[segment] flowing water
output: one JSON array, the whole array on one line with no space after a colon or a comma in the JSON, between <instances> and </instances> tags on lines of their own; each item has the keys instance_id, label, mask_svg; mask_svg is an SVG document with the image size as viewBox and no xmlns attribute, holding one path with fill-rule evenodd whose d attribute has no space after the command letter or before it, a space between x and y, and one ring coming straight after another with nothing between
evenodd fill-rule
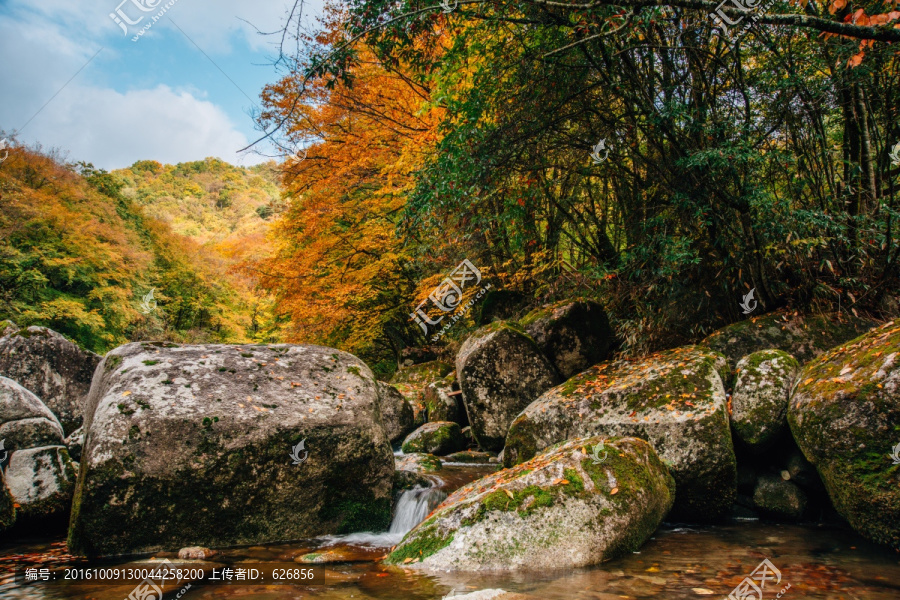
<instances>
[{"instance_id":1,"label":"flowing water","mask_svg":"<svg viewBox=\"0 0 900 600\"><path fill-rule=\"evenodd\" d=\"M871 544L847 529L829 526L776 524L753 521L706 527L663 525L640 552L590 568L535 572L458 574L434 573L381 565L378 560L416 523L422 520L450 491L489 472L487 468L449 466L432 479L436 487L404 491L396 501L394 519L388 532L325 537L307 541L226 550L213 559L219 566L244 567L276 562L313 570L313 582L268 585L234 582L227 584L196 583L179 598L186 600L244 598L251 600L437 600L479 589L499 588L524 594L533 600L695 599L707 596L724 599L767 558L779 572L780 580L771 580L761 591L741 598L766 599L847 599L900 599L900 557ZM125 600L135 585L104 585L24 584L11 581L10 570L24 566L55 568L69 561L61 538L0 542L0 597L4 600ZM311 551L337 553L340 563L295 565L294 559ZM175 588L165 599L175 598L180 591ZM175 557L161 552L156 558Z\"/></svg>"}]
</instances>

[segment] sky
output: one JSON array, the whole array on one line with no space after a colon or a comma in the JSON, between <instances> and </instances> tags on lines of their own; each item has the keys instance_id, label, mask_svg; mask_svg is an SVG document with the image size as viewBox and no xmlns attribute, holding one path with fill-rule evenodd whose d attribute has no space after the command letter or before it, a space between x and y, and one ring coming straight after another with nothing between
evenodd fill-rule
<instances>
[{"instance_id":1,"label":"sky","mask_svg":"<svg viewBox=\"0 0 900 600\"><path fill-rule=\"evenodd\" d=\"M251 115L259 106L259 94L265 85L276 82L280 75L273 65L281 36L261 35L257 32L279 32L294 0L0 0L0 135L21 144L59 150L68 162L84 161L109 170L128 166L141 159L171 164L217 157L233 164L250 165L267 161L274 151L263 144L257 152L237 152L260 136ZM303 20L313 26L325 0L305 0Z\"/></svg>"}]
</instances>

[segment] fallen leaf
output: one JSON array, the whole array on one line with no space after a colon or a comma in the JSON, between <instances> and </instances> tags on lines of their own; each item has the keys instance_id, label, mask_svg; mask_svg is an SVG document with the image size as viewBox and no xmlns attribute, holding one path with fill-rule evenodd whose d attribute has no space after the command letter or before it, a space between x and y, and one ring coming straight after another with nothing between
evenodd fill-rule
<instances>
[{"instance_id":1,"label":"fallen leaf","mask_svg":"<svg viewBox=\"0 0 900 600\"><path fill-rule=\"evenodd\" d=\"M129 391L126 391L122 393L122 397L125 397L131 394L133 392Z\"/></svg>"},{"instance_id":2,"label":"fallen leaf","mask_svg":"<svg viewBox=\"0 0 900 600\"><path fill-rule=\"evenodd\" d=\"M616 487L611 490L610 494L613 495L617 494L619 491L620 490Z\"/></svg>"},{"instance_id":3,"label":"fallen leaf","mask_svg":"<svg viewBox=\"0 0 900 600\"><path fill-rule=\"evenodd\" d=\"M505 493L507 494L510 499L514 499L514 495L510 490L506 489L505 488Z\"/></svg>"}]
</instances>

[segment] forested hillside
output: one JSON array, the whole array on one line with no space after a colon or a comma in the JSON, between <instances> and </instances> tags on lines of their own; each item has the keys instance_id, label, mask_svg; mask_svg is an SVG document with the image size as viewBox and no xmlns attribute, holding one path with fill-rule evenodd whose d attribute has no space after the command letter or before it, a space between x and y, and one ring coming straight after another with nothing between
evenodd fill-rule
<instances>
[{"instance_id":1,"label":"forested hillside","mask_svg":"<svg viewBox=\"0 0 900 600\"><path fill-rule=\"evenodd\" d=\"M265 249L264 234L279 195L270 165L244 170L214 159L172 166L146 161L112 174L96 169L90 164L66 165L53 156L17 147L0 167L0 320L9 319L21 326L45 325L67 335L85 347L100 353L131 340L156 339L179 341L241 341L273 339L268 300L253 293L253 279L235 271L234 265L248 255Z\"/></svg>"}]
</instances>

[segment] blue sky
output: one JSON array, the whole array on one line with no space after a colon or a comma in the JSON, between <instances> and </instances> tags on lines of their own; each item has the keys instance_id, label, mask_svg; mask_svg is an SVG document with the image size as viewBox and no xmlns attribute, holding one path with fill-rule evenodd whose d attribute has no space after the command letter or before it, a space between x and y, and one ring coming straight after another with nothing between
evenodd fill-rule
<instances>
[{"instance_id":1,"label":"blue sky","mask_svg":"<svg viewBox=\"0 0 900 600\"><path fill-rule=\"evenodd\" d=\"M268 160L264 155L236 152L259 136L250 116L263 86L280 78L272 64L280 36L261 36L255 31L279 31L293 0L124 0L7 0L0 2L0 128L8 138L14 131L17 143L59 149L69 161L86 161L107 169L121 168L144 158L171 164L215 156L232 163L248 165ZM303 19L313 26L325 0L306 0ZM126 35L109 14L123 15L132 22ZM167 12L135 42L134 35L162 10ZM260 151L273 155L272 149L263 146Z\"/></svg>"}]
</instances>

